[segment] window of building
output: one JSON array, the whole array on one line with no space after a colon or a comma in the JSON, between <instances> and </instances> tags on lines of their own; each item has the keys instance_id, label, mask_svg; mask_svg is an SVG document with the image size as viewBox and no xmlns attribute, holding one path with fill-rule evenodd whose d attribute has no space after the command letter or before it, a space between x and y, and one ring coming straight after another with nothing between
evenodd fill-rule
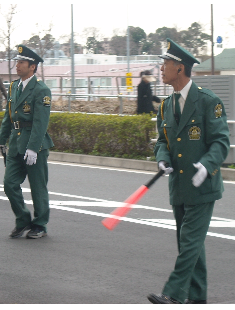
<instances>
[{"instance_id":1,"label":"window of building","mask_svg":"<svg viewBox=\"0 0 235 310\"><path fill-rule=\"evenodd\" d=\"M55 79L47 79L46 78L45 83L49 88L52 88L57 87L57 80Z\"/></svg>"},{"instance_id":2,"label":"window of building","mask_svg":"<svg viewBox=\"0 0 235 310\"><path fill-rule=\"evenodd\" d=\"M87 64L94 64L94 59L87 59Z\"/></svg>"},{"instance_id":3,"label":"window of building","mask_svg":"<svg viewBox=\"0 0 235 310\"><path fill-rule=\"evenodd\" d=\"M78 87L86 87L87 85L87 80L85 79L78 78L80 79L75 79L75 86Z\"/></svg>"}]
</instances>

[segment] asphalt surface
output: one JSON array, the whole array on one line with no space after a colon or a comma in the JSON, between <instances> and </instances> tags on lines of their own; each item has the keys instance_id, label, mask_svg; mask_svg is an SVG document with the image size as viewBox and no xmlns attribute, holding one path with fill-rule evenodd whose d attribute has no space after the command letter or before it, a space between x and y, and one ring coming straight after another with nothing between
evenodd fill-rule
<instances>
[{"instance_id":1,"label":"asphalt surface","mask_svg":"<svg viewBox=\"0 0 235 310\"><path fill-rule=\"evenodd\" d=\"M144 171L124 170L112 168L60 163L49 163L49 185L51 212L47 237L36 240L23 238L11 239L7 236L14 227L14 217L0 181L0 206L1 210L0 225L1 270L0 275L0 304L134 304L150 304L146 297L150 293L160 293L162 288L174 266L177 251L174 220L168 197L168 177L161 177L127 216L113 231L109 231L101 224L102 220L141 185L148 181L154 173ZM235 182L225 182L224 198L216 203L212 221L206 241L208 269L208 303L217 304L235 304L235 279L234 274L235 252L235 216L234 212L235 190ZM29 187L27 179L22 186L27 207L33 212ZM3 177L4 171L2 159L0 159L0 172Z\"/></svg>"}]
</instances>

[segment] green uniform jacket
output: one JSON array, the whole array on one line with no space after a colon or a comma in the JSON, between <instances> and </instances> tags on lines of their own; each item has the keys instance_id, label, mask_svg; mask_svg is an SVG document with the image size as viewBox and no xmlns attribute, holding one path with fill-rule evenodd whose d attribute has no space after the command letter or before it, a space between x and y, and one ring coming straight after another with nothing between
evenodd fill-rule
<instances>
[{"instance_id":1,"label":"green uniform jacket","mask_svg":"<svg viewBox=\"0 0 235 310\"><path fill-rule=\"evenodd\" d=\"M9 137L9 148L8 155L15 156L19 153L21 154L25 154L27 148L38 153L39 151L53 147L53 143L47 131L50 116L51 96L50 89L41 81L34 76L28 83L18 100L16 100L16 93L19 80L13 81L11 89L8 94L8 99L6 109L0 131L0 145L5 145ZM13 123L18 121L23 122L32 122L31 126L26 127L19 129L13 129Z\"/></svg>"},{"instance_id":2,"label":"green uniform jacket","mask_svg":"<svg viewBox=\"0 0 235 310\"><path fill-rule=\"evenodd\" d=\"M178 127L174 117L172 95L165 99L159 108L157 119L157 124L159 136L155 146L154 153L158 162L164 160L175 170L169 176L170 205L174 205L187 204L192 205L214 201L221 198L224 189L220 169L221 165L227 157L230 147L229 136L229 132L225 110L222 101L210 90L199 87L193 82L188 94ZM199 162L208 170L208 176L201 186L197 188L192 185L192 178L198 170L192 164ZM163 120L161 110L164 114Z\"/></svg>"}]
</instances>

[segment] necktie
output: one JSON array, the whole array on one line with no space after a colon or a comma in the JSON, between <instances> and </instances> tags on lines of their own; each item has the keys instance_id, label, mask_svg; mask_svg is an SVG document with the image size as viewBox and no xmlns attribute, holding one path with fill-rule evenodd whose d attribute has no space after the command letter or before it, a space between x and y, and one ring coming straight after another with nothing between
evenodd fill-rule
<instances>
[{"instance_id":1,"label":"necktie","mask_svg":"<svg viewBox=\"0 0 235 310\"><path fill-rule=\"evenodd\" d=\"M180 99L181 94L175 94L175 118L177 123L179 123L181 115L181 111L179 101L179 97Z\"/></svg>"},{"instance_id":2,"label":"necktie","mask_svg":"<svg viewBox=\"0 0 235 310\"><path fill-rule=\"evenodd\" d=\"M22 92L23 84L22 82L21 82L17 90L17 95L16 93L17 102Z\"/></svg>"}]
</instances>

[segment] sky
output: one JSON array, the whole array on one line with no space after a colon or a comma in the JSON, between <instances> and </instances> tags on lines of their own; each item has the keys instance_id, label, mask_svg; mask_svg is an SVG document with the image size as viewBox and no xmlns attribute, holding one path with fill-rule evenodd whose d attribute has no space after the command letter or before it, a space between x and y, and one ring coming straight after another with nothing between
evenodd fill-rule
<instances>
[{"instance_id":1,"label":"sky","mask_svg":"<svg viewBox=\"0 0 235 310\"><path fill-rule=\"evenodd\" d=\"M123 32L128 26L140 27L148 34L161 27L175 27L179 30L186 30L194 22L198 22L204 27L204 31L210 34L211 28L211 4L206 1L190 1L184 2L170 1L156 1L148 0L144 1L132 0L121 0L117 1L113 0L81 0L73 4L73 26L76 37L76 42L84 44L82 35L84 28L91 27L97 28L104 37L110 38L113 34L113 29L119 29ZM49 28L51 22L53 25L51 33L58 40L63 35L70 35L71 31L71 4L66 3L66 1L45 1L35 2L21 1L17 3L17 13L13 18L15 29L12 35L12 43L18 44L25 40L29 39L32 35ZM217 1L213 3L214 41L220 35L223 39L223 47L231 48L235 46L235 2L231 1ZM0 3L2 12L6 12L9 6L6 1ZM229 24L229 20L232 15L233 17L234 29ZM4 20L1 15L0 22L0 27L4 27Z\"/></svg>"}]
</instances>

